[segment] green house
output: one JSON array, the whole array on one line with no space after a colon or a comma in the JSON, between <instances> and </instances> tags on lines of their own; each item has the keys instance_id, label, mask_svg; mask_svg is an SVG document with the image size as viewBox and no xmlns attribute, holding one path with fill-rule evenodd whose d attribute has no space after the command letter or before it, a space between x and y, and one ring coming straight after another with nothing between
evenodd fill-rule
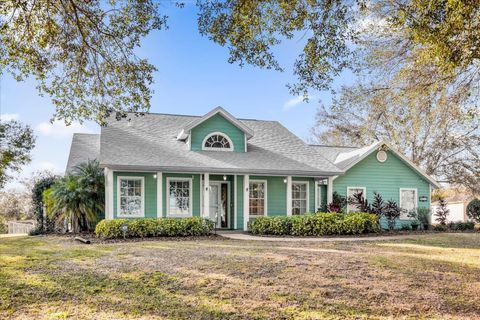
<instances>
[{"instance_id":1,"label":"green house","mask_svg":"<svg viewBox=\"0 0 480 320\"><path fill-rule=\"evenodd\" d=\"M105 170L106 182L105 219L151 217L178 217L201 216L215 221L218 228L246 230L249 221L260 216L276 216L295 215L324 210L335 192L343 196L349 196L361 191L371 202L374 192L380 193L385 199L394 199L403 208L409 210L421 207L430 208L431 189L437 187L437 183L409 160L382 141L363 148L308 145L276 121L238 119L219 106L203 116L168 115L151 113L120 120L113 119L102 129L100 134L74 134L67 167L67 172L77 165L90 159L97 159ZM350 206L346 209L351 212L357 208ZM402 215L401 220L409 219Z\"/></svg>"}]
</instances>

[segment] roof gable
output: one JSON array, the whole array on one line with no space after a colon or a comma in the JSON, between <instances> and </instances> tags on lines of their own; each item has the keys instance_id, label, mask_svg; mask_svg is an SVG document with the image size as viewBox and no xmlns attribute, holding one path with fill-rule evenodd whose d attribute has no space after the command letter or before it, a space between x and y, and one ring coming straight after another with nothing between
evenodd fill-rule
<instances>
[{"instance_id":1,"label":"roof gable","mask_svg":"<svg viewBox=\"0 0 480 320\"><path fill-rule=\"evenodd\" d=\"M334 162L336 166L345 171L347 171L354 166L360 162L371 154L381 148L386 148L395 155L399 158L431 184L437 188L440 188L438 182L429 175L422 169L415 164L400 152L393 148L386 142L382 141L378 141L369 146L368 146L355 150L338 154Z\"/></svg>"},{"instance_id":2,"label":"roof gable","mask_svg":"<svg viewBox=\"0 0 480 320\"><path fill-rule=\"evenodd\" d=\"M191 130L219 113L220 115L235 126L242 131L246 135L247 139L249 139L254 136L254 132L241 121L236 118L224 109L221 107L217 107L203 116L199 118L193 120L185 125L180 132L177 137L178 140L185 140L189 135Z\"/></svg>"}]
</instances>

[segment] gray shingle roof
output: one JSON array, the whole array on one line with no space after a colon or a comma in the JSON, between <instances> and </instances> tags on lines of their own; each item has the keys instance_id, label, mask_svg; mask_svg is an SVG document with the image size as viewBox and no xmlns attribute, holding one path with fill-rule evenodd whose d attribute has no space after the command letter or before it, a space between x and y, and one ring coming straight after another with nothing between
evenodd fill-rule
<instances>
[{"instance_id":1,"label":"gray shingle roof","mask_svg":"<svg viewBox=\"0 0 480 320\"><path fill-rule=\"evenodd\" d=\"M72 139L72 143L66 169L67 173L71 171L74 167L84 162L91 160L98 159L100 155L100 134L89 134L75 133Z\"/></svg>"},{"instance_id":2,"label":"gray shingle roof","mask_svg":"<svg viewBox=\"0 0 480 320\"><path fill-rule=\"evenodd\" d=\"M175 115L155 114L147 114L139 117L132 116L130 122L126 120L117 121L113 120L109 121L108 126L102 128L100 147L100 164L115 169L158 170L188 172L234 173L297 175L317 176L338 174L343 173L332 162L326 159L314 148L308 145L276 121L266 121L238 119L254 132L254 136L248 141L248 153L208 151L189 151L185 142L176 139L177 135L188 123L199 117Z\"/></svg>"}]
</instances>

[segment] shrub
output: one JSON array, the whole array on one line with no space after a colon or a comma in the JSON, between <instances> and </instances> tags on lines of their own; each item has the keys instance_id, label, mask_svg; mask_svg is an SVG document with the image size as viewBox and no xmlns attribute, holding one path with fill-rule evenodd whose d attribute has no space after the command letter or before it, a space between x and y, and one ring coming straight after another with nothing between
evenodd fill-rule
<instances>
[{"instance_id":1,"label":"shrub","mask_svg":"<svg viewBox=\"0 0 480 320\"><path fill-rule=\"evenodd\" d=\"M431 223L431 212L430 208L417 208L417 215L418 221L422 224L424 229L427 230Z\"/></svg>"},{"instance_id":2,"label":"shrub","mask_svg":"<svg viewBox=\"0 0 480 320\"><path fill-rule=\"evenodd\" d=\"M475 227L475 223L473 222L465 222L460 221L456 222L450 222L448 225L449 229L454 230L462 231L469 230L474 230Z\"/></svg>"},{"instance_id":3,"label":"shrub","mask_svg":"<svg viewBox=\"0 0 480 320\"><path fill-rule=\"evenodd\" d=\"M474 199L467 205L467 209L466 209L468 217L478 223L480 223L480 199Z\"/></svg>"},{"instance_id":4,"label":"shrub","mask_svg":"<svg viewBox=\"0 0 480 320\"><path fill-rule=\"evenodd\" d=\"M450 210L448 208L446 199L442 197L440 197L438 203L438 207L435 214L436 218L436 221L440 223L442 225L446 225L447 220L448 216Z\"/></svg>"},{"instance_id":5,"label":"shrub","mask_svg":"<svg viewBox=\"0 0 480 320\"><path fill-rule=\"evenodd\" d=\"M345 210L347 203L347 199L339 194L335 191L334 193L333 191L332 202L327 205L327 208L329 212L342 212Z\"/></svg>"},{"instance_id":6,"label":"shrub","mask_svg":"<svg viewBox=\"0 0 480 320\"><path fill-rule=\"evenodd\" d=\"M353 234L359 234L379 231L379 226L377 216L372 214L364 213L338 214L340 213L331 212L325 213L307 214L299 216L277 217L260 217L250 222L249 227L250 231L254 234L267 235L282 235L305 236L340 235Z\"/></svg>"},{"instance_id":7,"label":"shrub","mask_svg":"<svg viewBox=\"0 0 480 320\"><path fill-rule=\"evenodd\" d=\"M447 225L439 224L435 224L437 225L433 225L433 230L435 231L444 232L448 230L448 229Z\"/></svg>"},{"instance_id":8,"label":"shrub","mask_svg":"<svg viewBox=\"0 0 480 320\"><path fill-rule=\"evenodd\" d=\"M383 212L383 215L386 219L388 224L389 230L393 230L395 227L396 220L400 217L402 210L394 200L390 200L385 203L385 204Z\"/></svg>"},{"instance_id":9,"label":"shrub","mask_svg":"<svg viewBox=\"0 0 480 320\"><path fill-rule=\"evenodd\" d=\"M401 226L401 230L405 231L409 231L412 230L411 224L402 224Z\"/></svg>"},{"instance_id":10,"label":"shrub","mask_svg":"<svg viewBox=\"0 0 480 320\"><path fill-rule=\"evenodd\" d=\"M109 239L122 238L123 236L122 226L126 224L127 228L126 237L149 237L164 236L162 237L199 236L210 234L214 227L212 222L198 217L190 217L188 218L159 218L123 219L103 220L98 223L95 230L97 236L104 239Z\"/></svg>"}]
</instances>

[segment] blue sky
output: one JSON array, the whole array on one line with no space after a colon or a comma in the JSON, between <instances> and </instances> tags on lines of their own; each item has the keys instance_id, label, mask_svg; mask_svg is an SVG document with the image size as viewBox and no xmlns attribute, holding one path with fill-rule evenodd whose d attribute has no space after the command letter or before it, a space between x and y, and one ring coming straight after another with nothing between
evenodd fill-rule
<instances>
[{"instance_id":1,"label":"blue sky","mask_svg":"<svg viewBox=\"0 0 480 320\"><path fill-rule=\"evenodd\" d=\"M152 101L152 112L202 115L217 106L222 106L237 117L276 120L303 139L309 138L309 129L314 125L315 115L319 99L328 104L330 96L325 92L311 92L313 98L310 103L303 103L301 98L290 95L285 85L296 80L292 75L292 64L302 48L302 39L294 39L283 44L276 49L276 54L286 71L284 73L247 66L242 68L237 65L228 63L228 51L198 34L196 16L196 7L188 2L184 9L162 4L161 11L169 16L169 29L152 33L143 42L142 46L138 51L139 56L147 59L157 67L158 71L155 75L154 93ZM49 120L55 111L48 97L40 97L35 88L35 81L17 82L5 74L2 79L1 102L1 113L3 118L15 118L33 127L37 140L33 155L33 160L18 177L22 178L29 177L35 171L48 169L58 173L63 173L67 160L73 132L99 132L99 127L94 123L75 123L68 127L61 123L50 124ZM350 82L349 77L343 76L336 80L336 85ZM17 187L19 182L11 182L8 187Z\"/></svg>"}]
</instances>

